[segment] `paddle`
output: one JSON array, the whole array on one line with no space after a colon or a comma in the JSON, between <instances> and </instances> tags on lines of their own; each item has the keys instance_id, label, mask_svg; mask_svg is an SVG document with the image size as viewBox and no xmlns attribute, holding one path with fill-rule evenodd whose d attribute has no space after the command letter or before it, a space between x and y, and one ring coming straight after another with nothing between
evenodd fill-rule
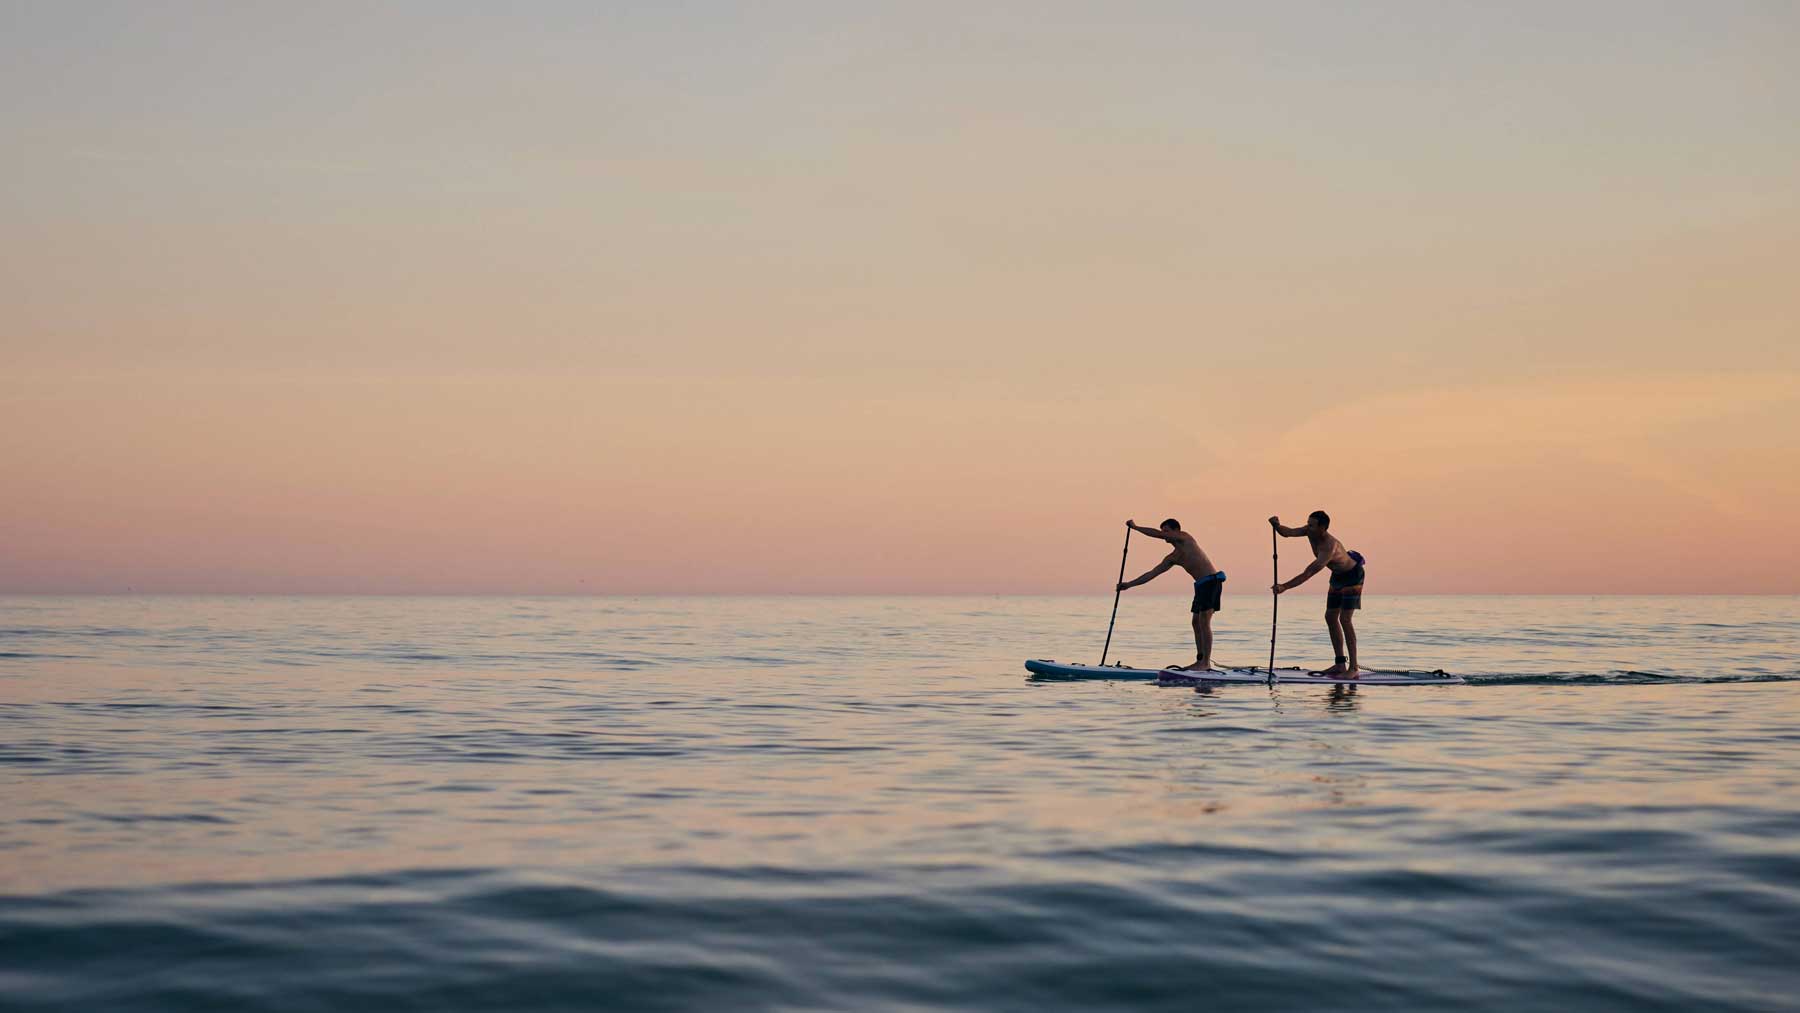
<instances>
[{"instance_id":1,"label":"paddle","mask_svg":"<svg viewBox=\"0 0 1800 1013\"><path fill-rule=\"evenodd\" d=\"M1269 680L1272 685L1275 680L1273 664L1275 656L1276 635L1278 615L1279 594L1272 591L1272 609L1271 646L1268 666ZM1272 549L1272 571L1275 585L1280 583L1278 557L1279 534L1272 525L1271 535Z\"/></svg>"},{"instance_id":2,"label":"paddle","mask_svg":"<svg viewBox=\"0 0 1800 1013\"><path fill-rule=\"evenodd\" d=\"M1128 554L1130 537L1132 532L1128 521L1118 580L1115 585L1115 599L1106 639L1099 665L1103 667L1109 649L1121 593L1117 584L1122 584Z\"/></svg>"}]
</instances>

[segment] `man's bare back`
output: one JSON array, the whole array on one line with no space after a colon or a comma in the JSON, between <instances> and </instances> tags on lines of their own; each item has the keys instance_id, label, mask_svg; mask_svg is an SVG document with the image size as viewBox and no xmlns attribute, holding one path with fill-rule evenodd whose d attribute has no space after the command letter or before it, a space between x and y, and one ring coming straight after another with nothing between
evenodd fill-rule
<instances>
[{"instance_id":1,"label":"man's bare back","mask_svg":"<svg viewBox=\"0 0 1800 1013\"><path fill-rule=\"evenodd\" d=\"M1218 572L1208 556L1191 535L1184 531L1167 532L1165 534L1172 547L1168 560L1184 569L1194 580L1203 580Z\"/></svg>"},{"instance_id":2,"label":"man's bare back","mask_svg":"<svg viewBox=\"0 0 1800 1013\"><path fill-rule=\"evenodd\" d=\"M1314 535L1309 533L1308 539L1317 561L1325 567L1335 573L1344 573L1358 565L1337 537L1328 533Z\"/></svg>"}]
</instances>

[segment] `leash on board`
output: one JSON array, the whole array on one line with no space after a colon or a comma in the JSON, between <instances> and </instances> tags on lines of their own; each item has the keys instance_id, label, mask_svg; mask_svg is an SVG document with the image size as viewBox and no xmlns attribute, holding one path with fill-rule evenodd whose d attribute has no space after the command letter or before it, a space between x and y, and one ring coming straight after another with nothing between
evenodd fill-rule
<instances>
[{"instance_id":1,"label":"leash on board","mask_svg":"<svg viewBox=\"0 0 1800 1013\"><path fill-rule=\"evenodd\" d=\"M1272 609L1270 653L1268 665L1268 680L1270 685L1275 684L1275 673L1273 665L1275 654L1279 596L1272 588ZM1271 529L1272 559L1272 571L1275 585L1280 583L1278 557L1279 534L1272 524Z\"/></svg>"},{"instance_id":2,"label":"leash on board","mask_svg":"<svg viewBox=\"0 0 1800 1013\"><path fill-rule=\"evenodd\" d=\"M1104 666L1107 654L1110 648L1110 641L1114 628L1121 592L1118 586L1123 580L1129 548L1129 542L1132 532L1128 522L1118 579L1115 585L1115 597L1105 643L1099 665Z\"/></svg>"}]
</instances>

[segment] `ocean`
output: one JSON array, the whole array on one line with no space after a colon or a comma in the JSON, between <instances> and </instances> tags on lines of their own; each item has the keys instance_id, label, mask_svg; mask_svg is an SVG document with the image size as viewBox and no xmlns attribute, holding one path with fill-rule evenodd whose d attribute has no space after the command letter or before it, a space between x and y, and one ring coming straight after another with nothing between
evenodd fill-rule
<instances>
[{"instance_id":1,"label":"ocean","mask_svg":"<svg viewBox=\"0 0 1800 1013\"><path fill-rule=\"evenodd\" d=\"M1792 1010L1800 1007L1800 600L1792 597L1371 597L1358 623L1365 667L1451 670L1463 686L1162 688L1139 682L1034 682L1025 658L1097 662L1111 594L1076 597L662 597L0 596L0 1001L4 1010L981 1010L1216 1009ZM1185 597L1127 595L1109 658L1148 668L1192 659ZM1215 623L1220 663L1259 666L1268 657L1268 600L1230 588ZM1316 593L1284 596L1277 665L1330 663Z\"/></svg>"}]
</instances>

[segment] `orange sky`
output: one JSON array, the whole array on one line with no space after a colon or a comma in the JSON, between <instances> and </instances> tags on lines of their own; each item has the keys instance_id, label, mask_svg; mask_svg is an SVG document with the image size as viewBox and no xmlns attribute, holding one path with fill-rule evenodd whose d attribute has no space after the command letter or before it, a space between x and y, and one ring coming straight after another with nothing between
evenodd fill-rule
<instances>
[{"instance_id":1,"label":"orange sky","mask_svg":"<svg viewBox=\"0 0 1800 1013\"><path fill-rule=\"evenodd\" d=\"M1121 6L1100 22L1087 6L858 12L830 4L627 13L546 2L525 12L432 7L269 12L136 5L29 8L0 44L0 126L14 143L0 207L0 590L1085 592L1111 584L1123 520L1179 516L1234 576L1266 573L1268 514L1328 509L1383 589L1398 592L1800 592L1800 548L1781 532L1800 508L1800 146L1799 15L1767 4L1681 10L1619 5L1516 11Z\"/></svg>"}]
</instances>

